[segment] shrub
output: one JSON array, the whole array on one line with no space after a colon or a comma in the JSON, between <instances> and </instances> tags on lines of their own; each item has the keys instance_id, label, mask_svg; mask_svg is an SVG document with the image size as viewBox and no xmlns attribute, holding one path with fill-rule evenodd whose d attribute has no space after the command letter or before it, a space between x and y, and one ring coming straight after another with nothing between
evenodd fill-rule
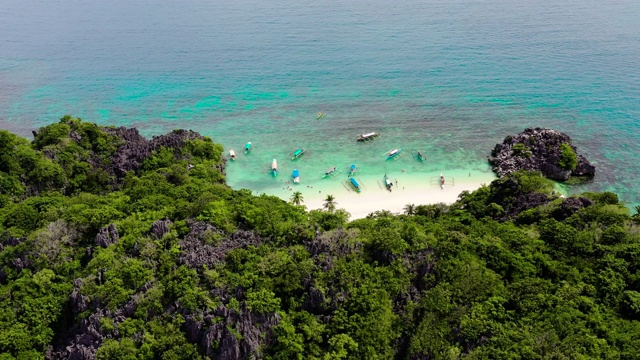
<instances>
[{"instance_id":1,"label":"shrub","mask_svg":"<svg viewBox=\"0 0 640 360\"><path fill-rule=\"evenodd\" d=\"M559 166L567 170L574 170L577 166L578 161L577 156L571 147L568 144L564 143L560 145L560 153Z\"/></svg>"}]
</instances>

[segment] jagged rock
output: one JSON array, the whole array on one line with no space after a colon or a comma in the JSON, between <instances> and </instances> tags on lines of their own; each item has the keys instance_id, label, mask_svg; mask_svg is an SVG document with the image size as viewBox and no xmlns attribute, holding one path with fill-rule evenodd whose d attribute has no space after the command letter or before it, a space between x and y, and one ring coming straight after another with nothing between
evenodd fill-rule
<instances>
[{"instance_id":1,"label":"jagged rock","mask_svg":"<svg viewBox=\"0 0 640 360\"><path fill-rule=\"evenodd\" d=\"M588 207L595 203L590 199L585 197L570 197L565 199L564 199L559 208L554 211L553 215L557 220L561 221L569 217L583 208Z\"/></svg>"},{"instance_id":2,"label":"jagged rock","mask_svg":"<svg viewBox=\"0 0 640 360\"><path fill-rule=\"evenodd\" d=\"M77 289L74 289L70 296L70 302L73 313L76 314L80 313L88 309L89 302L87 297L83 295L81 295Z\"/></svg>"},{"instance_id":3,"label":"jagged rock","mask_svg":"<svg viewBox=\"0 0 640 360\"><path fill-rule=\"evenodd\" d=\"M238 230L231 234L227 235L210 224L203 222L193 222L189 224L191 229L190 233L180 242L180 246L183 251L180 257L180 262L192 268L198 269L205 265L209 268L212 268L223 261L227 253L234 249L251 245L257 246L263 243L263 239L252 231Z\"/></svg>"},{"instance_id":4,"label":"jagged rock","mask_svg":"<svg viewBox=\"0 0 640 360\"><path fill-rule=\"evenodd\" d=\"M571 176L593 176L596 168L582 155L578 154L568 135L551 129L533 128L527 128L521 133L514 136L507 136L501 144L497 144L493 150L489 159L494 171L500 178L514 171L525 170L541 171L545 177L557 180L567 180ZM578 163L573 171L562 168L559 164L562 144L568 144L577 155ZM519 149L514 149L515 144L521 144Z\"/></svg>"},{"instance_id":5,"label":"jagged rock","mask_svg":"<svg viewBox=\"0 0 640 360\"><path fill-rule=\"evenodd\" d=\"M252 358L259 358L263 355L259 351L271 342L271 330L280 323L280 316L276 313L259 314L249 311L243 300L240 311L221 305L211 312L196 314L190 314L185 316L184 330L189 340L199 342L206 356L216 359L232 360Z\"/></svg>"},{"instance_id":6,"label":"jagged rock","mask_svg":"<svg viewBox=\"0 0 640 360\"><path fill-rule=\"evenodd\" d=\"M169 226L173 224L170 220L166 219L167 220L159 220L154 222L151 228L151 232L156 238L157 239L161 239L164 235L165 234L169 232Z\"/></svg>"},{"instance_id":7,"label":"jagged rock","mask_svg":"<svg viewBox=\"0 0 640 360\"><path fill-rule=\"evenodd\" d=\"M303 304L302 308L307 311L314 314L320 314L324 313L325 307L324 309L324 304L326 300L325 295L319 290L314 287L309 287L308 295Z\"/></svg>"},{"instance_id":8,"label":"jagged rock","mask_svg":"<svg viewBox=\"0 0 640 360\"><path fill-rule=\"evenodd\" d=\"M189 130L175 130L169 134L153 137L152 140L148 140L141 136L136 128L130 128L121 127L117 128L105 128L104 131L123 140L123 145L120 146L112 158L112 164L105 170L114 175L119 179L123 178L128 171L138 171L143 161L151 155L153 151L163 147L171 148L175 151L184 146L187 141L197 139L203 139L203 136L196 132ZM224 165L221 169L224 175Z\"/></svg>"},{"instance_id":9,"label":"jagged rock","mask_svg":"<svg viewBox=\"0 0 640 360\"><path fill-rule=\"evenodd\" d=\"M116 226L113 224L111 224L106 227L102 228L96 236L95 240L95 244L104 248L105 248L112 244L116 243L119 239L119 235Z\"/></svg>"}]
</instances>

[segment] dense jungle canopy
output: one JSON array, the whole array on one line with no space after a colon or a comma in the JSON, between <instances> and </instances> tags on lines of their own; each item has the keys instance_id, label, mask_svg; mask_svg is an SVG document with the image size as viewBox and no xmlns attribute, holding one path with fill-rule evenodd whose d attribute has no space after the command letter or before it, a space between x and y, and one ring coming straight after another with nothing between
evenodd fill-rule
<instances>
[{"instance_id":1,"label":"dense jungle canopy","mask_svg":"<svg viewBox=\"0 0 640 360\"><path fill-rule=\"evenodd\" d=\"M311 210L268 195L255 196L248 190L235 191L225 185L223 148L210 139L182 129L147 141L134 129L102 127L67 115L58 122L38 130L31 141L0 130L0 359L68 358L73 359L477 359L566 359L591 358L636 359L640 353L640 221L611 193L590 193L564 198L553 193L553 184L533 172L515 172L471 193L464 192L453 205L410 205L401 216L379 211L350 222L348 213L341 209Z\"/></svg>"}]
</instances>

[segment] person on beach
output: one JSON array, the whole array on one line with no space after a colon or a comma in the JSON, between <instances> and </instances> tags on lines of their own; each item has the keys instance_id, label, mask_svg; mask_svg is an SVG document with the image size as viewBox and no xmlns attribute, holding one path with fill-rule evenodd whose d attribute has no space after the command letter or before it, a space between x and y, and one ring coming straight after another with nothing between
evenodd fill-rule
<instances>
[{"instance_id":1,"label":"person on beach","mask_svg":"<svg viewBox=\"0 0 640 360\"><path fill-rule=\"evenodd\" d=\"M441 189L444 189L445 180L443 176L441 175L440 179Z\"/></svg>"}]
</instances>

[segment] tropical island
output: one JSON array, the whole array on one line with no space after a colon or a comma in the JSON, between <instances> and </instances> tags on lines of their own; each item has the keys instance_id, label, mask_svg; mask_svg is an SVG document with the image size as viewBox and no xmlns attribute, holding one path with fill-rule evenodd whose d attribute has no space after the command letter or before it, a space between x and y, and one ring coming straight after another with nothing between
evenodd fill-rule
<instances>
[{"instance_id":1,"label":"tropical island","mask_svg":"<svg viewBox=\"0 0 640 360\"><path fill-rule=\"evenodd\" d=\"M490 184L473 191L462 191L454 204L407 204L403 215L379 210L355 221L328 196L324 208L308 211L299 193L289 200L229 188L225 183L225 162L222 146L194 132L179 130L147 140L134 129L103 127L67 115L58 122L37 130L32 142L3 130L0 134L0 359L436 359L479 358L635 358L640 351L640 216L629 211L613 192L587 193L564 198L554 191L554 183L532 169L507 171ZM580 167L565 146L556 159L564 164L563 175ZM532 147L517 146L518 157L526 157Z\"/></svg>"}]
</instances>

